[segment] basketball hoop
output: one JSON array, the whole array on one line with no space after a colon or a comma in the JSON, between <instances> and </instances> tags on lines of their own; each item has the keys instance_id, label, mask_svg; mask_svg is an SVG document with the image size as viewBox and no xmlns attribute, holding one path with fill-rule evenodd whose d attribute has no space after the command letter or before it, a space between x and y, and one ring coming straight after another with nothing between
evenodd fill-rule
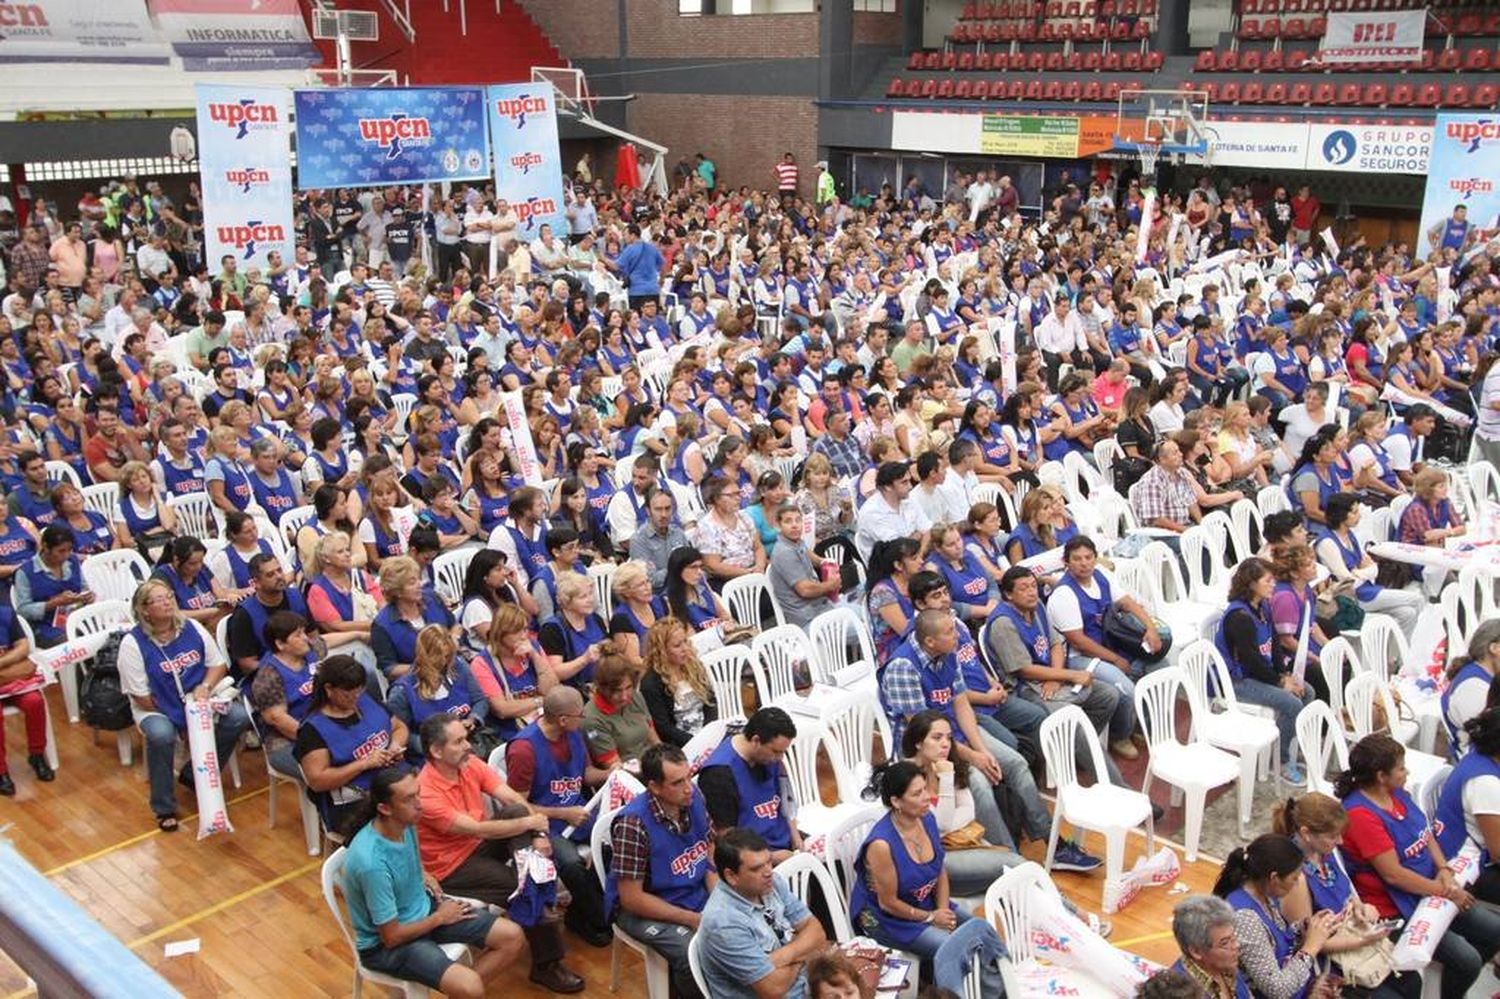
<instances>
[{"instance_id":1,"label":"basketball hoop","mask_svg":"<svg viewBox=\"0 0 1500 999\"><path fill-rule=\"evenodd\" d=\"M1155 178L1157 166L1163 146L1159 140L1144 138L1138 143L1135 151L1141 164L1142 178Z\"/></svg>"}]
</instances>

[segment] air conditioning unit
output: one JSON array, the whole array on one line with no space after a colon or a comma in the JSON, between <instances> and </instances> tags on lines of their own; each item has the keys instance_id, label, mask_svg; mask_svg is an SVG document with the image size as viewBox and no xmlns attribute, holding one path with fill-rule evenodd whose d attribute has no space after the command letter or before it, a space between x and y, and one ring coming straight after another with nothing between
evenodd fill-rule
<instances>
[{"instance_id":1,"label":"air conditioning unit","mask_svg":"<svg viewBox=\"0 0 1500 999\"><path fill-rule=\"evenodd\" d=\"M317 39L337 39L343 34L353 41L379 41L378 15L371 11L349 10L337 10L324 7L318 7L313 10L313 37Z\"/></svg>"}]
</instances>

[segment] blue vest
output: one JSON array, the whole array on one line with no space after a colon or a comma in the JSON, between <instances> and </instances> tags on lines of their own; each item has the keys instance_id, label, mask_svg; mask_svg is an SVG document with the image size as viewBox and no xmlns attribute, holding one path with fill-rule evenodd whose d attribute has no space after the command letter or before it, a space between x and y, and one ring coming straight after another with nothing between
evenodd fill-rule
<instances>
[{"instance_id":1,"label":"blue vest","mask_svg":"<svg viewBox=\"0 0 1500 999\"><path fill-rule=\"evenodd\" d=\"M160 504L154 501L150 513L144 517L139 513L133 498L127 496L119 501L120 513L130 533L137 538L150 533L161 531Z\"/></svg>"},{"instance_id":2,"label":"blue vest","mask_svg":"<svg viewBox=\"0 0 1500 999\"><path fill-rule=\"evenodd\" d=\"M356 705L357 714L352 724L346 725L320 711L309 714L304 723L312 726L322 737L330 754L330 766L339 768L388 747L391 741L391 717L385 708L367 694L361 694ZM367 793L373 772L367 770L357 774L346 783Z\"/></svg>"},{"instance_id":3,"label":"blue vest","mask_svg":"<svg viewBox=\"0 0 1500 999\"><path fill-rule=\"evenodd\" d=\"M39 530L53 522L58 516L48 493L39 498L33 495L24 484L12 491L11 495L16 498L19 515L31 521Z\"/></svg>"},{"instance_id":4,"label":"blue vest","mask_svg":"<svg viewBox=\"0 0 1500 999\"><path fill-rule=\"evenodd\" d=\"M216 461L223 472L223 481L226 499L238 510L245 511L254 499L254 492L251 485L251 477L238 462L221 458L211 459Z\"/></svg>"},{"instance_id":5,"label":"blue vest","mask_svg":"<svg viewBox=\"0 0 1500 999\"><path fill-rule=\"evenodd\" d=\"M1035 623L1028 624L1020 611L1007 602L1002 600L990 618L991 623L1002 616L1011 621L1035 664L1046 666L1050 666L1051 635L1044 607L1039 603L1035 611Z\"/></svg>"},{"instance_id":6,"label":"blue vest","mask_svg":"<svg viewBox=\"0 0 1500 999\"><path fill-rule=\"evenodd\" d=\"M84 556L108 551L113 547L114 537L112 527L101 514L91 510L83 510L83 516L89 521L89 527L85 529L76 528L66 521L60 521L71 530L74 538L75 555Z\"/></svg>"},{"instance_id":7,"label":"blue vest","mask_svg":"<svg viewBox=\"0 0 1500 999\"><path fill-rule=\"evenodd\" d=\"M1049 550L1051 546L1044 544L1031 526L1023 523L1009 537L1006 542L1007 549L1012 543L1017 542L1021 543L1023 559L1037 555ZM1062 539L1058 539L1060 544Z\"/></svg>"},{"instance_id":8,"label":"blue vest","mask_svg":"<svg viewBox=\"0 0 1500 999\"><path fill-rule=\"evenodd\" d=\"M579 658L589 646L608 640L608 632L597 614L589 613L582 631L575 631L561 613L546 622L556 625L562 637L564 645L563 661L568 661ZM566 682L581 689L592 680L595 666L591 663Z\"/></svg>"},{"instance_id":9,"label":"blue vest","mask_svg":"<svg viewBox=\"0 0 1500 999\"><path fill-rule=\"evenodd\" d=\"M499 497L491 496L476 487L470 491L477 505L477 510L471 511L477 514L481 530L487 535L503 523L509 515L509 492L503 492ZM507 488L517 488L519 484L506 482Z\"/></svg>"},{"instance_id":10,"label":"blue vest","mask_svg":"<svg viewBox=\"0 0 1500 999\"><path fill-rule=\"evenodd\" d=\"M1306 370L1294 352L1289 351L1286 355L1277 354L1274 350L1268 352L1273 359L1276 379L1294 395L1300 397L1307 384Z\"/></svg>"},{"instance_id":11,"label":"blue vest","mask_svg":"<svg viewBox=\"0 0 1500 999\"><path fill-rule=\"evenodd\" d=\"M732 775L739 795L739 812L735 825L750 829L760 834L773 849L789 849L791 841L791 823L782 811L781 787L783 770L782 763L774 762L764 765L764 778L756 778L750 764L734 750L732 737L726 737L703 764L703 769L718 766L727 766Z\"/></svg>"},{"instance_id":12,"label":"blue vest","mask_svg":"<svg viewBox=\"0 0 1500 999\"><path fill-rule=\"evenodd\" d=\"M172 565L160 565L152 575L163 580L172 588L178 607L184 611L205 609L213 606L217 599L212 588L212 575L207 568L202 568L192 580L184 580Z\"/></svg>"},{"instance_id":13,"label":"blue vest","mask_svg":"<svg viewBox=\"0 0 1500 999\"><path fill-rule=\"evenodd\" d=\"M1342 800L1347 812L1356 807L1364 807L1379 819L1391 839L1401 865L1411 871L1426 878L1435 878L1436 864L1426 842L1426 835L1429 830L1428 820L1416 803L1406 791L1398 788L1392 792L1393 799L1404 811L1404 817L1398 818L1374 803L1361 791L1355 791ZM1384 883L1384 888L1403 918L1409 918L1421 900L1418 896ZM1374 868L1350 857L1351 871L1374 873Z\"/></svg>"},{"instance_id":14,"label":"blue vest","mask_svg":"<svg viewBox=\"0 0 1500 999\"><path fill-rule=\"evenodd\" d=\"M393 522L390 531L386 530L372 513L365 518L365 522L371 525L375 541L375 546L378 557L382 559L394 557L405 554L405 545Z\"/></svg>"},{"instance_id":15,"label":"blue vest","mask_svg":"<svg viewBox=\"0 0 1500 999\"><path fill-rule=\"evenodd\" d=\"M944 556L936 555L931 563L947 581L954 603L976 606L986 604L991 582L974 555L964 550L961 565L956 567Z\"/></svg>"},{"instance_id":16,"label":"blue vest","mask_svg":"<svg viewBox=\"0 0 1500 999\"><path fill-rule=\"evenodd\" d=\"M1235 974L1235 999L1253 999L1252 994L1242 974L1237 970ZM1180 958L1171 966L1171 970L1185 975L1189 975L1184 959Z\"/></svg>"},{"instance_id":17,"label":"blue vest","mask_svg":"<svg viewBox=\"0 0 1500 999\"><path fill-rule=\"evenodd\" d=\"M1007 438L992 427L991 432L982 437L972 429L965 430L959 434L959 439L973 441L979 448L985 463L999 467L1008 467L1011 460L1011 448Z\"/></svg>"},{"instance_id":18,"label":"blue vest","mask_svg":"<svg viewBox=\"0 0 1500 999\"><path fill-rule=\"evenodd\" d=\"M528 575L528 580L533 577L547 564L546 533L545 526L541 527L535 540L530 539L512 524L507 524L507 529L514 542L520 566Z\"/></svg>"},{"instance_id":19,"label":"blue vest","mask_svg":"<svg viewBox=\"0 0 1500 999\"><path fill-rule=\"evenodd\" d=\"M231 544L223 550L232 575L233 583L236 588L245 588L251 585L252 575L249 566L250 561L257 556L245 557ZM256 554L274 554L273 550L269 541L264 538L258 538L257 543L258 550Z\"/></svg>"},{"instance_id":20,"label":"blue vest","mask_svg":"<svg viewBox=\"0 0 1500 999\"><path fill-rule=\"evenodd\" d=\"M897 947L907 947L929 927L925 922L900 919L885 912L878 904L874 885L866 864L866 852L870 844L878 840L887 843L897 876L897 897L908 906L925 911L935 910L935 894L942 871L945 854L935 818L930 812L922 817L923 827L934 849L933 857L927 863L918 863L911 856L889 813L875 824L856 858L854 884L851 891L850 909L857 933L872 935Z\"/></svg>"},{"instance_id":21,"label":"blue vest","mask_svg":"<svg viewBox=\"0 0 1500 999\"><path fill-rule=\"evenodd\" d=\"M1304 860L1303 869L1311 898L1313 911L1329 910L1335 912L1342 912L1348 900L1356 894L1353 884L1339 859L1341 854L1336 847L1334 854L1326 857L1322 867L1309 860Z\"/></svg>"},{"instance_id":22,"label":"blue vest","mask_svg":"<svg viewBox=\"0 0 1500 999\"><path fill-rule=\"evenodd\" d=\"M0 524L0 566L24 565L36 555L37 546L35 542L16 517L8 516ZM4 583L3 592L9 592L10 582L8 578Z\"/></svg>"},{"instance_id":23,"label":"blue vest","mask_svg":"<svg viewBox=\"0 0 1500 999\"><path fill-rule=\"evenodd\" d=\"M1284 966L1297 946L1297 937L1295 932L1284 920L1280 923L1257 902L1243 887L1232 892L1226 897L1226 901L1237 911L1248 911L1255 914L1266 930L1272 943L1276 961L1278 967ZM1294 999L1302 999L1308 994L1308 985L1304 986L1293 994Z\"/></svg>"},{"instance_id":24,"label":"blue vest","mask_svg":"<svg viewBox=\"0 0 1500 999\"><path fill-rule=\"evenodd\" d=\"M1449 740L1449 755L1456 760L1460 741L1459 729L1452 719L1450 711L1450 698L1461 684L1471 681L1481 681L1487 690L1495 679L1488 671L1476 661L1470 660L1463 665L1442 693L1440 700L1443 723L1447 729Z\"/></svg>"},{"instance_id":25,"label":"blue vest","mask_svg":"<svg viewBox=\"0 0 1500 999\"><path fill-rule=\"evenodd\" d=\"M394 604L388 604L380 610L373 622L373 627L381 628L389 638L396 652L396 661L400 663L411 663L415 661L415 646L420 628L435 624L450 627L453 622L452 616L436 597L424 587L423 624L418 628L397 613Z\"/></svg>"},{"instance_id":26,"label":"blue vest","mask_svg":"<svg viewBox=\"0 0 1500 999\"><path fill-rule=\"evenodd\" d=\"M205 491L203 460L190 450L188 453L189 465L187 469L180 468L165 454L155 459L155 464L161 473L167 495L174 496Z\"/></svg>"},{"instance_id":27,"label":"blue vest","mask_svg":"<svg viewBox=\"0 0 1500 999\"><path fill-rule=\"evenodd\" d=\"M1500 778L1500 762L1471 748L1454 768L1443 787L1433 818L1435 837L1445 857L1453 858L1468 840L1463 793L1468 782L1481 777ZM1494 860L1481 840L1481 865L1489 865Z\"/></svg>"},{"instance_id":28,"label":"blue vest","mask_svg":"<svg viewBox=\"0 0 1500 999\"><path fill-rule=\"evenodd\" d=\"M319 575L309 583L320 588L343 621L352 621L354 617L352 590L347 593L340 590L324 575ZM367 584L359 570L351 570L351 583L353 587L365 588Z\"/></svg>"},{"instance_id":29,"label":"blue vest","mask_svg":"<svg viewBox=\"0 0 1500 999\"><path fill-rule=\"evenodd\" d=\"M1103 624L1104 613L1113 602L1109 583L1102 573L1095 569L1094 581L1100 592L1099 597L1091 597L1069 573L1063 573L1061 584L1073 591L1078 602L1083 623L1083 631L1086 637L1101 645L1107 644Z\"/></svg>"},{"instance_id":30,"label":"blue vest","mask_svg":"<svg viewBox=\"0 0 1500 999\"><path fill-rule=\"evenodd\" d=\"M919 679L927 708L941 712L949 721L953 738L960 743L966 742L965 736L959 728L954 709L954 687L960 675L955 655L945 656L937 665L936 670L924 666L924 654L918 649L914 636L906 639L891 653L891 661L902 657L911 662ZM894 723L899 722L899 716L887 700L883 685L881 689L881 701L886 714ZM901 724L893 724L893 728L902 728Z\"/></svg>"},{"instance_id":31,"label":"blue vest","mask_svg":"<svg viewBox=\"0 0 1500 999\"><path fill-rule=\"evenodd\" d=\"M589 758L586 745L580 732L567 733L570 755L566 762L560 762L554 756L549 743L536 721L521 730L515 741L525 740L531 744L535 760L531 787L527 797L533 804L550 808L580 807L587 803L587 793L584 783L585 770ZM559 835L567 826L567 822L554 817L550 822L550 834ZM587 841L590 824L577 830L575 837Z\"/></svg>"},{"instance_id":32,"label":"blue vest","mask_svg":"<svg viewBox=\"0 0 1500 999\"><path fill-rule=\"evenodd\" d=\"M131 631L141 652L149 691L158 711L169 719L179 731L186 729L185 698L203 682L207 674L206 651L199 629L188 622L173 640L160 646L139 625Z\"/></svg>"},{"instance_id":33,"label":"blue vest","mask_svg":"<svg viewBox=\"0 0 1500 999\"><path fill-rule=\"evenodd\" d=\"M427 718L435 714L446 712L460 719L467 718L472 711L476 695L470 684L468 671L462 663L456 659L447 676L447 693L436 699L425 698L418 692L415 673L408 673L397 680L395 686L402 690L413 719L413 728L419 728Z\"/></svg>"},{"instance_id":34,"label":"blue vest","mask_svg":"<svg viewBox=\"0 0 1500 999\"><path fill-rule=\"evenodd\" d=\"M342 449L335 454L335 459L332 463L317 451L313 451L308 454L308 459L315 462L322 474L322 482L335 483L344 477L348 470L347 456Z\"/></svg>"},{"instance_id":35,"label":"blue vest","mask_svg":"<svg viewBox=\"0 0 1500 999\"><path fill-rule=\"evenodd\" d=\"M301 669L292 669L274 654L267 654L260 660L259 668L273 668L282 680L285 696L285 709L290 717L299 722L305 721L310 709L316 665L315 657L310 652Z\"/></svg>"},{"instance_id":36,"label":"blue vest","mask_svg":"<svg viewBox=\"0 0 1500 999\"><path fill-rule=\"evenodd\" d=\"M1450 218L1444 226L1440 247L1446 249L1462 250L1466 243L1470 225L1468 221L1459 222Z\"/></svg>"},{"instance_id":37,"label":"blue vest","mask_svg":"<svg viewBox=\"0 0 1500 999\"><path fill-rule=\"evenodd\" d=\"M1225 625L1230 614L1237 610L1242 610L1249 614L1255 623L1256 646L1269 664L1272 660L1273 642L1274 636L1268 605L1263 604L1259 614L1250 604L1237 600L1229 603L1215 631L1215 646L1226 665L1233 680L1243 679L1246 674L1244 668L1234 657L1228 643Z\"/></svg>"},{"instance_id":38,"label":"blue vest","mask_svg":"<svg viewBox=\"0 0 1500 999\"><path fill-rule=\"evenodd\" d=\"M39 570L35 557L23 563L20 571L24 573L28 581L33 601L42 603L64 592L80 592L85 588L81 572L81 563L76 555L71 557L65 565L64 578L59 579L48 572ZM64 625L67 612L60 608L33 625L33 629L38 642L45 645L55 644L65 638Z\"/></svg>"},{"instance_id":39,"label":"blue vest","mask_svg":"<svg viewBox=\"0 0 1500 999\"><path fill-rule=\"evenodd\" d=\"M268 485L258 473L251 473L248 477L256 503L266 510L272 523L278 523L281 515L294 508L299 504L295 486L286 469L277 468L277 482L273 485Z\"/></svg>"},{"instance_id":40,"label":"blue vest","mask_svg":"<svg viewBox=\"0 0 1500 999\"><path fill-rule=\"evenodd\" d=\"M1286 494L1294 510L1301 512L1306 508L1298 489L1293 488L1294 481L1305 471L1310 471L1316 479L1319 508L1325 509L1329 499L1340 491L1339 479L1334 467L1330 466L1329 478L1325 480L1314 464L1300 466L1286 481Z\"/></svg>"},{"instance_id":41,"label":"blue vest","mask_svg":"<svg viewBox=\"0 0 1500 999\"><path fill-rule=\"evenodd\" d=\"M1351 535L1348 545L1333 531L1320 527L1314 537L1320 541L1324 539L1330 540L1335 544L1346 567L1351 570L1361 563L1363 555L1358 539ZM1370 601L1382 591L1377 584L1367 581L1358 584L1355 588L1355 596L1362 601Z\"/></svg>"},{"instance_id":42,"label":"blue vest","mask_svg":"<svg viewBox=\"0 0 1500 999\"><path fill-rule=\"evenodd\" d=\"M642 822L649 840L650 857L643 889L666 903L700 913L708 899L706 880L711 858L710 825L701 795L695 794L687 806L688 820L686 832L680 834L654 817L651 807L652 797L648 793L639 795L621 810L620 816L628 815ZM618 883L611 864L606 886L606 911L614 914L618 901Z\"/></svg>"},{"instance_id":43,"label":"blue vest","mask_svg":"<svg viewBox=\"0 0 1500 999\"><path fill-rule=\"evenodd\" d=\"M254 594L249 595L238 604L234 614L244 614L249 620L255 644L264 652L269 652L264 643L264 628L271 614L283 610L299 614L306 620L311 620L304 596L295 588L289 587L284 593L284 603L277 608L269 608Z\"/></svg>"},{"instance_id":44,"label":"blue vest","mask_svg":"<svg viewBox=\"0 0 1500 999\"><path fill-rule=\"evenodd\" d=\"M472 668L482 668L488 670L502 690L507 691L510 698L522 700L542 696L534 665L528 657L519 676L513 676L502 666L497 663L490 652L486 650L478 653L470 664ZM519 735L522 727L519 718L500 718L491 713L487 727L507 742Z\"/></svg>"}]
</instances>

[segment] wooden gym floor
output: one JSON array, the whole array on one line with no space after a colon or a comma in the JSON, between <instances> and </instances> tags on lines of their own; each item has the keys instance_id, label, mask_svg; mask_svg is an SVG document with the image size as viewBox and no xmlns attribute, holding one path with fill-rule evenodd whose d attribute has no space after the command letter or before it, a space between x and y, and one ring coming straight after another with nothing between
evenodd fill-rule
<instances>
[{"instance_id":1,"label":"wooden gym floor","mask_svg":"<svg viewBox=\"0 0 1500 999\"><path fill-rule=\"evenodd\" d=\"M135 766L126 770L119 763L112 734L102 734L96 746L87 727L67 724L57 686L47 688L62 763L55 783L39 784L27 765L20 720L9 720L6 729L9 767L18 787L17 798L0 798L0 825L9 824L6 834L32 864L187 996L349 995L352 988L351 956L322 900L319 878L321 859L307 856L293 788L279 785L277 828L268 828L266 771L260 751L241 750L242 789L225 786L234 833L198 841L191 794L180 790L182 828L168 835L157 831L149 809L138 740ZM1170 932L1170 910L1176 899L1164 887L1144 891L1124 912L1113 915L1113 942L1161 964L1176 959ZM588 980L587 996L608 996L610 953L569 936L569 965ZM1103 876L1057 873L1057 883L1079 906L1098 913ZM0 953L0 999L36 995L21 970ZM619 997L647 999L638 958L624 952ZM1209 891L1219 864L1201 857L1183 869L1182 880L1194 891ZM490 990L492 995L539 997L551 994L528 984L524 967ZM200 939L199 953L168 959L163 954L167 943ZM1145 850L1143 836L1128 839L1126 867ZM1029 843L1022 852L1040 861L1046 844ZM1102 857L1103 842L1091 837L1085 844Z\"/></svg>"}]
</instances>

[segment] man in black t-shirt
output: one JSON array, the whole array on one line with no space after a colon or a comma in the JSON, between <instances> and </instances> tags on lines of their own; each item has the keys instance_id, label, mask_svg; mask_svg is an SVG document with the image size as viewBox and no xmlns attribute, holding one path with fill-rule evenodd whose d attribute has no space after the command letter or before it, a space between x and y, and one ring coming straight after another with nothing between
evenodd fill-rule
<instances>
[{"instance_id":1,"label":"man in black t-shirt","mask_svg":"<svg viewBox=\"0 0 1500 999\"><path fill-rule=\"evenodd\" d=\"M391 219L386 226L386 243L391 262L398 277L404 275L412 255L415 239L415 228L402 207L398 206L391 209Z\"/></svg>"}]
</instances>

